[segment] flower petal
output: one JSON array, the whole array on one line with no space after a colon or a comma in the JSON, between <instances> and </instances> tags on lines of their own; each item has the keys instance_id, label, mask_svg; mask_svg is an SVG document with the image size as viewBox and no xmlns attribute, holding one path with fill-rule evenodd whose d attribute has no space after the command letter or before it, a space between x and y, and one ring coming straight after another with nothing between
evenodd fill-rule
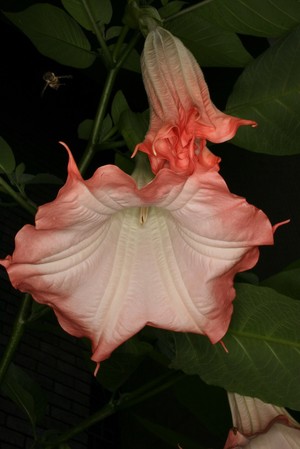
<instances>
[{"instance_id":1,"label":"flower petal","mask_svg":"<svg viewBox=\"0 0 300 449\"><path fill-rule=\"evenodd\" d=\"M224 449L238 449L242 448L253 449L298 449L300 446L300 426L284 408L265 403L257 398L248 397L233 393L228 393L229 402L231 410L234 428L229 433Z\"/></svg>"},{"instance_id":2,"label":"flower petal","mask_svg":"<svg viewBox=\"0 0 300 449\"><path fill-rule=\"evenodd\" d=\"M139 190L135 180L114 166L99 167L91 179L83 181L70 154L68 180L54 201L39 208L35 227L27 225L16 235L16 247L13 255L0 262L7 270L12 283L18 290L30 292L37 301L52 306L62 327L72 335L90 337L93 347L93 359L97 362L106 359L115 348L147 324L165 329L206 334L214 344L221 339L227 330L230 320L234 296L233 277L238 272L252 267L258 259L257 245L273 243L272 227L265 215L243 199L231 194L215 167L209 170L199 164L191 177L180 175L165 168L150 182Z\"/></svg>"},{"instance_id":3,"label":"flower petal","mask_svg":"<svg viewBox=\"0 0 300 449\"><path fill-rule=\"evenodd\" d=\"M263 212L248 204L246 200L230 193L222 177L213 168L209 171L199 165L193 174L186 178L165 169L159 172L154 181L141 191L144 201L152 197L160 198L156 201L156 206L170 212L164 215L169 234L164 234L163 246L172 254L168 261L168 266L162 279L168 279L168 273L173 274L169 288L173 285L171 297L179 312L182 303L188 312L186 324L183 320L177 330L206 334L214 344L226 334L232 312L232 302L235 296L233 281L235 273L252 268L256 264L259 254L257 245L273 244L273 231L269 221ZM179 316L184 317L183 309ZM169 189L170 184L173 188Z\"/></svg>"},{"instance_id":4,"label":"flower petal","mask_svg":"<svg viewBox=\"0 0 300 449\"><path fill-rule=\"evenodd\" d=\"M241 119L227 115L218 110L210 100L209 92L202 72L194 57L182 42L165 29L158 27L147 35L142 58L142 70L145 87L148 95L150 107L150 127L143 143L136 147L149 155L153 172L157 173L162 167L170 168L175 171L188 174L192 173L195 164L207 140L218 143L231 139L236 133L238 127L242 125L249 125L256 126L256 122ZM218 158L215 158L211 166L215 164Z\"/></svg>"}]
</instances>

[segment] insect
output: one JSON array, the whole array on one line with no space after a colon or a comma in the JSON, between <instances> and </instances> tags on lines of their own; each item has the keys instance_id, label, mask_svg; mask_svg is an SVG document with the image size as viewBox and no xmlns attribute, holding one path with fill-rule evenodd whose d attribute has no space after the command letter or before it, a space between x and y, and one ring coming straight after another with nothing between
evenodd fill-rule
<instances>
[{"instance_id":1,"label":"insect","mask_svg":"<svg viewBox=\"0 0 300 449\"><path fill-rule=\"evenodd\" d=\"M41 95L42 97L44 93L47 88L48 87L49 87L56 90L61 86L65 84L60 81L62 79L72 78L72 75L68 75L56 76L54 72L47 72L43 74L43 80L45 81L45 85L42 91Z\"/></svg>"}]
</instances>

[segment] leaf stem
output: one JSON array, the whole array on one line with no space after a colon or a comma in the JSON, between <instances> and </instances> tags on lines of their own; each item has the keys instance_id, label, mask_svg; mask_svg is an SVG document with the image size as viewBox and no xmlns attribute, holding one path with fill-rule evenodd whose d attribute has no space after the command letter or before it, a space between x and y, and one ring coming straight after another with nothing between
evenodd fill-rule
<instances>
[{"instance_id":1,"label":"leaf stem","mask_svg":"<svg viewBox=\"0 0 300 449\"><path fill-rule=\"evenodd\" d=\"M168 22L169 21L177 18L187 13L189 13L202 7L214 1L215 0L203 0L202 2L183 9L176 13L170 16L163 19L164 22Z\"/></svg>"},{"instance_id":2,"label":"leaf stem","mask_svg":"<svg viewBox=\"0 0 300 449\"><path fill-rule=\"evenodd\" d=\"M25 294L20 308L16 319L14 325L9 341L6 347L0 363L0 385L1 385L11 361L18 346L26 325L27 319L30 314L32 302L31 295L29 294Z\"/></svg>"},{"instance_id":3,"label":"leaf stem","mask_svg":"<svg viewBox=\"0 0 300 449\"><path fill-rule=\"evenodd\" d=\"M116 63L116 68L120 69L122 66L124 62L137 43L141 36L140 32L136 32L126 47L124 51L119 58Z\"/></svg>"},{"instance_id":4,"label":"leaf stem","mask_svg":"<svg viewBox=\"0 0 300 449\"><path fill-rule=\"evenodd\" d=\"M105 63L107 67L112 67L113 65L113 61L112 56L108 48L105 40L97 24L94 19L94 18L87 1L85 0L81 0L84 8L88 16L93 29L101 48L103 52L103 56Z\"/></svg>"},{"instance_id":5,"label":"leaf stem","mask_svg":"<svg viewBox=\"0 0 300 449\"><path fill-rule=\"evenodd\" d=\"M107 107L112 90L116 77L118 70L116 67L109 71L107 76L100 100L97 112L94 121L93 126L89 140L86 148L81 160L79 164L79 169L82 175L87 168L95 152L95 146L98 142L98 138L104 118L106 113Z\"/></svg>"},{"instance_id":6,"label":"leaf stem","mask_svg":"<svg viewBox=\"0 0 300 449\"><path fill-rule=\"evenodd\" d=\"M116 77L119 70L129 54L132 50L138 41L140 37L140 33L136 33L128 44L118 60L115 64L114 67L109 70L102 93L99 104L94 121L93 126L89 140L86 148L84 152L81 160L79 164L79 169L82 175L85 172L88 166L96 151L96 147L98 144L98 138L105 115Z\"/></svg>"},{"instance_id":7,"label":"leaf stem","mask_svg":"<svg viewBox=\"0 0 300 449\"><path fill-rule=\"evenodd\" d=\"M115 149L119 148L126 147L126 142L123 140L119 141L106 141L96 146L95 148L97 151L101 151L111 149L115 150Z\"/></svg>"},{"instance_id":8,"label":"leaf stem","mask_svg":"<svg viewBox=\"0 0 300 449\"><path fill-rule=\"evenodd\" d=\"M101 421L115 413L133 406L148 399L169 388L184 377L185 375L181 372L176 371L175 373L170 371L160 376L156 379L130 393L123 394L119 399L113 399L97 412L82 421L76 426L64 433L54 442L46 445L47 449L54 448L60 444L69 440L78 434L82 432L96 423Z\"/></svg>"},{"instance_id":9,"label":"leaf stem","mask_svg":"<svg viewBox=\"0 0 300 449\"><path fill-rule=\"evenodd\" d=\"M27 201L22 195L17 192L0 176L0 185L7 194L9 195L19 204L28 212L34 216L37 210L36 206L35 206Z\"/></svg>"},{"instance_id":10,"label":"leaf stem","mask_svg":"<svg viewBox=\"0 0 300 449\"><path fill-rule=\"evenodd\" d=\"M129 30L129 27L126 25L122 27L122 30L114 47L113 54L112 58L113 58L114 63L116 62L121 48L127 34Z\"/></svg>"}]
</instances>

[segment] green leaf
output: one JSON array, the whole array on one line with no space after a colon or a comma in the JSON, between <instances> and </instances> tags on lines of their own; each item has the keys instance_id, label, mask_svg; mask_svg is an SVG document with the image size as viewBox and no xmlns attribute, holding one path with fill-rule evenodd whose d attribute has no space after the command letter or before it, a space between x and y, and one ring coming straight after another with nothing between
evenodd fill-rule
<instances>
[{"instance_id":1,"label":"green leaf","mask_svg":"<svg viewBox=\"0 0 300 449\"><path fill-rule=\"evenodd\" d=\"M47 313L51 312L51 308L49 306L42 304L38 303L35 301L33 301L32 304L31 312L30 316L27 321L28 325L33 327L35 327L31 324L38 320L46 314L49 314ZM44 325L45 323L41 324Z\"/></svg>"},{"instance_id":2,"label":"green leaf","mask_svg":"<svg viewBox=\"0 0 300 449\"><path fill-rule=\"evenodd\" d=\"M226 107L226 113L257 121L259 126L255 129L248 127L240 128L232 143L252 151L277 155L292 155L300 152L300 56L300 25L285 38L275 44L246 68L235 85Z\"/></svg>"},{"instance_id":3,"label":"green leaf","mask_svg":"<svg viewBox=\"0 0 300 449\"><path fill-rule=\"evenodd\" d=\"M191 414L199 420L211 434L217 436L225 441L228 430L231 424L231 415L228 402L227 394L224 389L205 384L198 376L187 376L173 388L175 396L180 405L184 406ZM204 402L205 406L199 406L199 404L203 404Z\"/></svg>"},{"instance_id":4,"label":"green leaf","mask_svg":"<svg viewBox=\"0 0 300 449\"><path fill-rule=\"evenodd\" d=\"M244 284L236 284L237 296L234 302L234 313L230 327L223 341L229 353L225 352L221 344L212 345L206 337L193 334L175 333L164 333L161 347L171 360L171 367L182 370L188 374L198 374L203 380L209 384L221 386L228 391L233 391L243 395L258 397L265 401L294 409L300 411L300 392L299 388L300 374L300 302L280 294L272 289Z\"/></svg>"},{"instance_id":5,"label":"green leaf","mask_svg":"<svg viewBox=\"0 0 300 449\"><path fill-rule=\"evenodd\" d=\"M117 125L119 121L120 115L125 111L129 109L129 107L126 99L122 91L120 89L115 95L113 99L111 109L111 113L113 120L114 124Z\"/></svg>"},{"instance_id":6,"label":"green leaf","mask_svg":"<svg viewBox=\"0 0 300 449\"><path fill-rule=\"evenodd\" d=\"M36 4L23 11L15 13L5 13L6 17L10 20L20 29L24 32L36 47L40 53L62 64L78 68L86 68L92 65L95 60L96 56L91 50L90 44L82 30L75 20L70 17L66 12L59 8L48 4Z\"/></svg>"},{"instance_id":7,"label":"green leaf","mask_svg":"<svg viewBox=\"0 0 300 449\"><path fill-rule=\"evenodd\" d=\"M149 431L155 435L171 447L177 448L182 446L182 448L195 449L204 449L204 447L199 444L199 441L193 441L190 437L170 428L153 422L147 419L144 419L137 416L137 420Z\"/></svg>"},{"instance_id":8,"label":"green leaf","mask_svg":"<svg viewBox=\"0 0 300 449\"><path fill-rule=\"evenodd\" d=\"M72 17L83 27L88 30L95 32L93 25L90 18L91 15L96 25L100 28L105 24L107 24L110 22L112 15L112 8L110 0L91 0L87 1L77 0L62 0L62 4Z\"/></svg>"},{"instance_id":9,"label":"green leaf","mask_svg":"<svg viewBox=\"0 0 300 449\"><path fill-rule=\"evenodd\" d=\"M121 170L130 175L131 175L135 167L135 163L133 159L129 156L126 154L122 154L124 153L117 152L115 156L115 165L119 167Z\"/></svg>"},{"instance_id":10,"label":"green leaf","mask_svg":"<svg viewBox=\"0 0 300 449\"><path fill-rule=\"evenodd\" d=\"M46 400L42 391L38 384L24 371L19 367L11 363L6 374L4 381L1 388L4 393L15 403L22 409L29 419L34 430L36 425L45 414L46 406Z\"/></svg>"},{"instance_id":11,"label":"green leaf","mask_svg":"<svg viewBox=\"0 0 300 449\"><path fill-rule=\"evenodd\" d=\"M79 124L77 132L79 139L88 140L90 136L92 130L93 124L94 121L91 119L85 119Z\"/></svg>"},{"instance_id":12,"label":"green leaf","mask_svg":"<svg viewBox=\"0 0 300 449\"><path fill-rule=\"evenodd\" d=\"M37 449L71 449L71 448L68 443L62 442L64 443L56 443L59 438L62 434L58 431L53 429L48 430L44 431L32 448Z\"/></svg>"},{"instance_id":13,"label":"green leaf","mask_svg":"<svg viewBox=\"0 0 300 449\"><path fill-rule=\"evenodd\" d=\"M227 67L243 67L252 60L251 55L246 51L237 35L233 32L225 30L217 25L202 18L201 8L191 8L191 10L187 9L182 11L177 15L165 22L167 28L176 36L181 39L193 54L200 65L204 66Z\"/></svg>"},{"instance_id":14,"label":"green leaf","mask_svg":"<svg viewBox=\"0 0 300 449\"><path fill-rule=\"evenodd\" d=\"M239 0L212 0L196 6L196 7L203 18L227 30L242 34L269 37L278 37L285 34L294 27L300 23L300 4L299 0L253 0L249 1Z\"/></svg>"},{"instance_id":15,"label":"green leaf","mask_svg":"<svg viewBox=\"0 0 300 449\"><path fill-rule=\"evenodd\" d=\"M121 68L126 69L137 73L141 73L140 58L140 56L136 49L132 49L129 54L124 61ZM126 50L127 44L123 44L121 48L121 53L122 53ZM110 45L109 48L112 53L114 49L114 45Z\"/></svg>"},{"instance_id":16,"label":"green leaf","mask_svg":"<svg viewBox=\"0 0 300 449\"><path fill-rule=\"evenodd\" d=\"M128 147L132 152L137 144L143 141L148 128L148 110L143 113L135 113L129 109L122 111L117 126L124 139Z\"/></svg>"},{"instance_id":17,"label":"green leaf","mask_svg":"<svg viewBox=\"0 0 300 449\"><path fill-rule=\"evenodd\" d=\"M25 172L26 167L24 163L19 163L15 169L15 175L16 183L21 183L21 180Z\"/></svg>"},{"instance_id":18,"label":"green leaf","mask_svg":"<svg viewBox=\"0 0 300 449\"><path fill-rule=\"evenodd\" d=\"M109 40L119 36L122 30L122 27L120 26L113 26L109 28L108 28L105 35L106 40Z\"/></svg>"},{"instance_id":19,"label":"green leaf","mask_svg":"<svg viewBox=\"0 0 300 449\"><path fill-rule=\"evenodd\" d=\"M86 119L80 123L78 127L78 137L81 139L85 140L89 140L90 135L92 131L94 121L91 119ZM109 114L107 114L103 121L101 129L99 136L97 140L97 143L101 143L112 127L112 120Z\"/></svg>"},{"instance_id":20,"label":"green leaf","mask_svg":"<svg viewBox=\"0 0 300 449\"><path fill-rule=\"evenodd\" d=\"M0 138L0 173L3 172L8 173L8 174L13 172L16 164L13 152L11 148L5 140L1 137Z\"/></svg>"},{"instance_id":21,"label":"green leaf","mask_svg":"<svg viewBox=\"0 0 300 449\"><path fill-rule=\"evenodd\" d=\"M63 181L58 177L54 175L47 173L39 173L35 175L30 175L30 179L24 180L24 184L48 184L59 185L63 185ZM21 180L22 182L22 177Z\"/></svg>"},{"instance_id":22,"label":"green leaf","mask_svg":"<svg viewBox=\"0 0 300 449\"><path fill-rule=\"evenodd\" d=\"M179 12L187 3L186 1L174 0L167 4L166 4L158 10L159 14L162 18L165 18L173 15Z\"/></svg>"},{"instance_id":23,"label":"green leaf","mask_svg":"<svg viewBox=\"0 0 300 449\"><path fill-rule=\"evenodd\" d=\"M108 113L104 118L99 135L99 143L100 143L106 140L106 136L109 132L111 129L113 124L112 121L111 117Z\"/></svg>"},{"instance_id":24,"label":"green leaf","mask_svg":"<svg viewBox=\"0 0 300 449\"><path fill-rule=\"evenodd\" d=\"M300 261L297 261L287 267L282 271L264 280L261 285L269 287L283 294L292 298L300 300Z\"/></svg>"},{"instance_id":25,"label":"green leaf","mask_svg":"<svg viewBox=\"0 0 300 449\"><path fill-rule=\"evenodd\" d=\"M114 351L109 359L101 363L101 368L97 377L97 378L103 387L111 391L115 391L124 383L137 368L148 353L152 351L152 346L148 343L139 340L138 337L133 337Z\"/></svg>"}]
</instances>

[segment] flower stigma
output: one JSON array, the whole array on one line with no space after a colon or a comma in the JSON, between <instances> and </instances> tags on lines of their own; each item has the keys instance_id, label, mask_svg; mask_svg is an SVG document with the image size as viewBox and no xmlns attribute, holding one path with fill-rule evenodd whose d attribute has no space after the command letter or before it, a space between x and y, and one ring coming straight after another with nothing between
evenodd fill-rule
<instances>
[{"instance_id":1,"label":"flower stigma","mask_svg":"<svg viewBox=\"0 0 300 449\"><path fill-rule=\"evenodd\" d=\"M144 225L146 222L147 221L149 208L147 207L142 207L140 208L139 223L142 225Z\"/></svg>"}]
</instances>

